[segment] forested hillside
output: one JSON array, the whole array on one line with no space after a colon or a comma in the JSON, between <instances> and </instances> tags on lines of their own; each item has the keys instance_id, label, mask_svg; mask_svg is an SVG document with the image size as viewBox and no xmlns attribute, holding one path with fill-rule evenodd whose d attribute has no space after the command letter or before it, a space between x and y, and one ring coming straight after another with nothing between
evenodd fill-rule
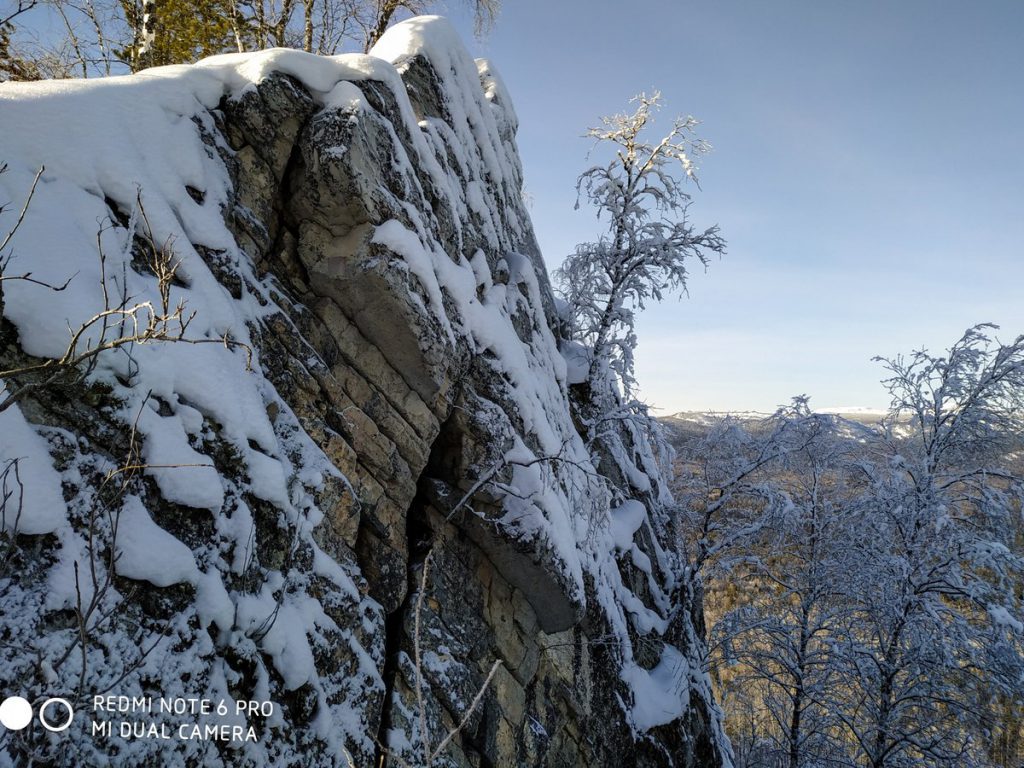
<instances>
[{"instance_id":1,"label":"forested hillside","mask_svg":"<svg viewBox=\"0 0 1024 768\"><path fill-rule=\"evenodd\" d=\"M684 506L691 563L705 587L709 643L706 663L725 713L737 765L1017 766L1024 757L1024 676L1022 465L1024 438L1024 339L1001 345L991 339L995 329L983 326L969 330L944 356L919 353L882 362L892 409L860 420L812 412L804 398L770 416L681 416L665 421L677 449L677 497Z\"/></svg>"}]
</instances>

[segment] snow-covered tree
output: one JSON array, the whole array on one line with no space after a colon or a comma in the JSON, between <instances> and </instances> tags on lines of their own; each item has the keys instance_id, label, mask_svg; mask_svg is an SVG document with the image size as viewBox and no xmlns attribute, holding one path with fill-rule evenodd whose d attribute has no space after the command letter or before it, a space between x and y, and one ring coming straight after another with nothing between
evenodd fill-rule
<instances>
[{"instance_id":1,"label":"snow-covered tree","mask_svg":"<svg viewBox=\"0 0 1024 768\"><path fill-rule=\"evenodd\" d=\"M730 577L739 587L734 607L717 623L711 641L726 650L717 659L733 669L717 670L735 687L756 686L767 706L759 747L761 754L792 768L824 764L841 754L835 718L826 703L828 691L835 682L831 646L834 633L844 622L849 606L843 599L843 573L859 568L859 553L847 546L845 501L855 492L856 480L848 470L852 446L835 433L831 419L805 414L790 428L804 436L800 446L779 456L773 478L788 502L771 524L753 532L741 558L734 557Z\"/></svg>"},{"instance_id":2,"label":"snow-covered tree","mask_svg":"<svg viewBox=\"0 0 1024 768\"><path fill-rule=\"evenodd\" d=\"M842 581L837 575L857 566L854 551L846 547L844 501L857 487L846 468L853 445L837 433L833 419L811 413L805 398L795 398L793 405L761 420L724 419L687 450L691 458L683 464L684 528L688 534L693 578L706 583L711 624L709 665L728 712L735 717L729 724L742 765L810 766L837 755L835 720L821 700L832 681L831 636L846 609L839 597Z\"/></svg>"},{"instance_id":3,"label":"snow-covered tree","mask_svg":"<svg viewBox=\"0 0 1024 768\"><path fill-rule=\"evenodd\" d=\"M1024 498L1016 455L1024 432L1024 336L1004 345L990 339L991 326L972 327L941 357L923 351L882 361L890 375L884 383L892 398L891 414L870 444L872 460L860 466L869 486L852 511L858 536L850 544L862 551L865 566L847 577L857 614L836 646L842 683L833 689L835 708L855 742L857 759L873 767L978 764L984 745L977 735L989 729L982 703L997 693L1020 694L1024 627L1021 588L1024 562L1011 537Z\"/></svg>"},{"instance_id":4,"label":"snow-covered tree","mask_svg":"<svg viewBox=\"0 0 1024 768\"><path fill-rule=\"evenodd\" d=\"M806 399L797 397L791 406L782 408L764 420L747 421L727 416L714 424L706 435L684 447L677 478L677 495L682 505L684 546L689 554L692 575L701 576L710 568L714 577L730 572L736 558L745 560L750 549L766 529L774 525L793 503L777 478L788 457L809 447L818 437L824 422L808 410Z\"/></svg>"},{"instance_id":5,"label":"snow-covered tree","mask_svg":"<svg viewBox=\"0 0 1024 768\"><path fill-rule=\"evenodd\" d=\"M613 373L628 396L633 387L634 313L652 299L661 300L666 293L686 290L689 263L694 260L706 266L712 255L724 253L725 243L715 226L700 231L691 224L687 213L692 199L685 185L696 180L696 159L710 148L693 134L697 123L692 117L676 118L669 132L657 141L647 138L661 104L661 94L635 96L636 111L631 114L618 114L602 118L600 126L589 129L587 136L595 139L601 151L612 150L608 162L588 168L577 180L578 195L595 207L599 219L607 219L608 230L594 242L580 244L554 275L565 302L572 336L582 346L590 384L595 384L605 368Z\"/></svg>"},{"instance_id":6,"label":"snow-covered tree","mask_svg":"<svg viewBox=\"0 0 1024 768\"><path fill-rule=\"evenodd\" d=\"M806 413L780 413L766 422L726 423L695 446L681 476L690 504L686 520L696 576L707 578L713 643L712 664L726 704L742 714L747 765L813 766L831 764L887 768L989 765L993 729L1011 736L1021 727L1012 720L1024 677L1024 560L1021 555L1022 478L1019 453L1024 437L1024 336L1004 345L990 338L991 325L969 329L943 356L921 352L882 361L889 374L884 383L893 400L890 415L876 428Z\"/></svg>"}]
</instances>

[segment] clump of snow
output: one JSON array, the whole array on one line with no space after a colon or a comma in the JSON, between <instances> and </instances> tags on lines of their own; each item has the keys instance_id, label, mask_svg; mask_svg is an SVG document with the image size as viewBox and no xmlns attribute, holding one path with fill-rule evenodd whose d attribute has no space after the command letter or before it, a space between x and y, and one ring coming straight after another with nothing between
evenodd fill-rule
<instances>
[{"instance_id":1,"label":"clump of snow","mask_svg":"<svg viewBox=\"0 0 1024 768\"><path fill-rule=\"evenodd\" d=\"M249 450L247 457L248 471L250 482L250 489L256 497L272 503L280 509L289 509L289 500L286 471L282 461L255 450Z\"/></svg>"},{"instance_id":2,"label":"clump of snow","mask_svg":"<svg viewBox=\"0 0 1024 768\"><path fill-rule=\"evenodd\" d=\"M220 477L209 458L198 452L190 446L184 425L175 417L162 417L148 408L143 408L138 423L139 431L144 435L143 454L147 473L153 476L163 497L169 501L191 507L216 511L224 504L224 491Z\"/></svg>"},{"instance_id":3,"label":"clump of snow","mask_svg":"<svg viewBox=\"0 0 1024 768\"><path fill-rule=\"evenodd\" d=\"M610 510L610 524L613 541L616 548L620 551L629 550L633 545L633 536L646 520L647 512L643 504L633 499L624 501L619 507Z\"/></svg>"},{"instance_id":4,"label":"clump of snow","mask_svg":"<svg viewBox=\"0 0 1024 768\"><path fill-rule=\"evenodd\" d=\"M293 600L291 595L280 600L275 599L270 589L266 589L258 595L242 595L237 598L237 624L247 635L256 639L261 649L271 657L275 668L283 679L286 690L294 690L316 676L316 669L312 651L307 635L307 629L312 625L308 603Z\"/></svg>"},{"instance_id":5,"label":"clump of snow","mask_svg":"<svg viewBox=\"0 0 1024 768\"><path fill-rule=\"evenodd\" d=\"M995 625L1008 628L1019 634L1024 634L1024 623L1014 618L1006 608L1002 606L989 606L988 612Z\"/></svg>"},{"instance_id":6,"label":"clump of snow","mask_svg":"<svg viewBox=\"0 0 1024 768\"><path fill-rule=\"evenodd\" d=\"M54 469L46 442L27 422L17 406L0 411L0 501L0 530L36 535L54 532L66 523L66 507L62 494L60 477ZM0 402L5 398L5 387L0 381Z\"/></svg>"},{"instance_id":7,"label":"clump of snow","mask_svg":"<svg viewBox=\"0 0 1024 768\"><path fill-rule=\"evenodd\" d=\"M634 725L641 732L658 726L667 724L685 715L689 705L689 665L686 658L674 647L666 645L657 666L648 672L634 663L625 664L621 674L633 694L631 717Z\"/></svg>"},{"instance_id":8,"label":"clump of snow","mask_svg":"<svg viewBox=\"0 0 1024 768\"><path fill-rule=\"evenodd\" d=\"M199 571L192 552L185 544L155 523L139 498L130 494L125 499L116 523L115 550L116 554L115 567L116 574L132 579L146 581L159 588L181 583L197 584L199 577Z\"/></svg>"},{"instance_id":9,"label":"clump of snow","mask_svg":"<svg viewBox=\"0 0 1024 768\"><path fill-rule=\"evenodd\" d=\"M518 129L518 118L511 98L503 80L491 62L485 59L477 59L476 62L478 74L484 91L485 96L492 105L501 110L499 121L499 126L503 131L507 130L510 135L514 135Z\"/></svg>"},{"instance_id":10,"label":"clump of snow","mask_svg":"<svg viewBox=\"0 0 1024 768\"><path fill-rule=\"evenodd\" d=\"M590 365L590 352L580 343L573 341L567 341L562 343L562 354L565 361L567 371L566 378L567 384L580 384L588 380Z\"/></svg>"},{"instance_id":11,"label":"clump of snow","mask_svg":"<svg viewBox=\"0 0 1024 768\"><path fill-rule=\"evenodd\" d=\"M234 621L234 603L225 587L220 573L215 569L211 569L200 575L197 582L196 607L196 612L205 626L215 624L224 632L230 631Z\"/></svg>"}]
</instances>

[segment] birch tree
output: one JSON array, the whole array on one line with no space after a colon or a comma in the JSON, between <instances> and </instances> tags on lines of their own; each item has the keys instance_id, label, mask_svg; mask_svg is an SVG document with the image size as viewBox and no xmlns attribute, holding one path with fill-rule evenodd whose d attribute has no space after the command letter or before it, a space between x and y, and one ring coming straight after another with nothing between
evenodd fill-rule
<instances>
[{"instance_id":1,"label":"birch tree","mask_svg":"<svg viewBox=\"0 0 1024 768\"><path fill-rule=\"evenodd\" d=\"M711 665L726 702L739 704L746 764L805 768L825 764L893 768L991 765L994 736L1004 739L1006 753L1022 726L1014 717L1022 702L1020 683L1024 678L1024 573L1020 452L1024 435L1024 336L1000 344L991 325L971 328L943 354L917 353L880 360L888 374L883 383L892 400L889 416L874 427L808 413L713 430L684 468L682 481L697 501L684 520L690 532L695 577L708 579L712 646Z\"/></svg>"},{"instance_id":2,"label":"birch tree","mask_svg":"<svg viewBox=\"0 0 1024 768\"><path fill-rule=\"evenodd\" d=\"M874 768L919 765L978 764L985 748L981 735L990 729L982 703L997 693L1019 697L1022 674L1022 558L1011 536L1024 499L1015 454L1024 435L1024 336L1005 344L992 339L993 325L971 327L943 356L920 351L905 357L879 358L890 376L883 382L892 398L891 412L872 445L874 460L862 468L870 486L854 510L861 536L853 544L862 551L865 567L850 575L856 618L837 645L843 684L836 687L835 707L854 743L858 759Z\"/></svg>"},{"instance_id":3,"label":"birch tree","mask_svg":"<svg viewBox=\"0 0 1024 768\"><path fill-rule=\"evenodd\" d=\"M596 241L580 244L555 273L556 283L567 303L573 339L584 346L589 382L594 383L606 372L611 372L628 396L634 388L635 313L651 300L661 301L666 294L686 291L690 263L708 264L712 256L723 254L726 245L716 226L700 230L691 225L688 214L691 198L686 185L697 182L697 158L709 150L709 144L695 137L696 120L691 117L675 118L667 134L657 140L647 138L661 104L660 92L634 97L635 112L601 118L601 125L590 129L586 135L596 141L597 149L611 151L610 159L583 172L577 183L578 196L596 208L598 219L607 221L607 230Z\"/></svg>"},{"instance_id":4,"label":"birch tree","mask_svg":"<svg viewBox=\"0 0 1024 768\"><path fill-rule=\"evenodd\" d=\"M759 747L760 757L793 768L826 764L842 753L836 720L827 702L828 692L836 682L831 645L835 632L844 624L849 607L844 598L845 574L860 568L859 553L848 546L845 502L854 491L856 480L848 475L850 446L837 436L828 417L805 416L798 428L809 433L802 446L779 457L774 479L784 490L788 503L770 526L761 527L730 570L730 581L738 585L737 607L727 612L716 625L710 641L719 647L718 662L732 669L716 669L718 677L728 676L731 687L755 686L766 705Z\"/></svg>"}]
</instances>

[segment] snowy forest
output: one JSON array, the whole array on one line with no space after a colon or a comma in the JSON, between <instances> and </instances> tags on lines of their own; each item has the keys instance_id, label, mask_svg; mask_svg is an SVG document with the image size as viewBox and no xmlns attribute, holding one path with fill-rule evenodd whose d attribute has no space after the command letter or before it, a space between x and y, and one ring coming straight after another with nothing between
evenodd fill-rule
<instances>
[{"instance_id":1,"label":"snowy forest","mask_svg":"<svg viewBox=\"0 0 1024 768\"><path fill-rule=\"evenodd\" d=\"M573 189L593 235L556 261L533 231L512 98L492 62L472 58L452 24L427 12L458 10L479 36L501 23L499 0L470 0L449 8L422 0L22 0L0 4L0 767L137 765L476 768L500 766L676 766L690 768L1017 768L1024 765L1024 338L981 319L946 347L875 358L888 409L878 413L823 413L802 393L774 412L683 412L659 419L641 394L638 318L645 309L687 297L694 274L729 259L728 226L703 221L698 176L710 148L699 123L650 89L579 128L591 145Z\"/></svg>"},{"instance_id":2,"label":"snowy forest","mask_svg":"<svg viewBox=\"0 0 1024 768\"><path fill-rule=\"evenodd\" d=\"M804 397L766 418L724 418L707 423L673 422L678 448L677 496L684 505L692 569L702 575L708 624L709 663L739 766L801 766L1018 765L1021 758L1021 625L1019 607L1022 583L1021 451L1024 337L1002 344L993 341L993 327L970 328L945 354L918 353L880 361L888 377L883 382L893 401L890 411L870 423L811 412Z\"/></svg>"},{"instance_id":3,"label":"snowy forest","mask_svg":"<svg viewBox=\"0 0 1024 768\"><path fill-rule=\"evenodd\" d=\"M1024 756L1024 652L1021 601L1024 594L1024 464L1024 335L1002 343L995 325L977 325L943 352L916 351L890 359L877 357L891 409L870 419L815 413L804 395L769 416L680 415L650 428L666 430L676 452L672 479L687 559L687 575L703 592L708 648L707 660L738 766L804 766L1019 765ZM684 215L692 199L676 182L692 178L703 143L678 141L695 127L692 119L678 120L669 136L649 144L641 138L657 98L638 97L637 112L608 119L590 135L620 145L614 163L582 174L579 184L611 224L607 238L579 247L555 276L572 311L575 336L586 341L587 377L606 368L628 408L640 413L642 406L630 402L636 339L633 310L686 286L688 262L703 263L726 248L717 228L696 233ZM665 169L678 160L676 177Z\"/></svg>"}]
</instances>

